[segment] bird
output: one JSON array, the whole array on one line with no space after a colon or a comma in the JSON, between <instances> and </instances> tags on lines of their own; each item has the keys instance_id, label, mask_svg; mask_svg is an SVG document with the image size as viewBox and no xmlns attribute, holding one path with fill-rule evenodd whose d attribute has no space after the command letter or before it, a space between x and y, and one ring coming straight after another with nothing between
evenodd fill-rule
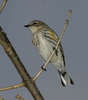
<instances>
[{"instance_id":1,"label":"bird","mask_svg":"<svg viewBox=\"0 0 88 100\"><path fill-rule=\"evenodd\" d=\"M23 26L29 29L32 33L32 42L33 44L37 49L40 55L43 59L45 61L47 61L49 57L53 51L54 49L55 51L55 53L49 63L50 63L54 66L52 67L55 67L60 77L61 83L63 87L65 87L71 84L72 85L74 85L74 82L71 77L68 73L66 69L66 65L65 60L64 52L61 42L59 44L57 50L56 48L56 44L59 38L59 37L55 31L44 22L39 20L32 20L32 21L25 25ZM41 68L44 70L47 70L43 68Z\"/></svg>"}]
</instances>

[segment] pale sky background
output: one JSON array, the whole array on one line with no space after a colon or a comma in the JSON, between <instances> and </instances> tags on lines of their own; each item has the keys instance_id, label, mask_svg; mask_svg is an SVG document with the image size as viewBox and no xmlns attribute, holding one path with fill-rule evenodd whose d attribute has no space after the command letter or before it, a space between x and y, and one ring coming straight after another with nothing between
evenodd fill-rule
<instances>
[{"instance_id":1,"label":"pale sky background","mask_svg":"<svg viewBox=\"0 0 88 100\"><path fill-rule=\"evenodd\" d=\"M27 70L31 75L32 76L34 76L36 72L40 71L40 66L43 62L37 51L32 44L32 36L31 32L24 28L24 24L28 24L31 20L39 19L45 22L51 27L59 34L61 31L63 27L67 14L68 9L72 9L73 13L67 30L65 33L63 40L63 46L66 58L66 63L68 72L72 74L71 75L74 81L75 81L75 85L74 86L70 86L66 88L60 88L60 81L57 72L52 66L51 64L48 65L47 72L44 72L36 82L36 83L38 87L45 99L46 100L87 100L88 98L88 44L87 46L88 40L88 0L8 0L7 5L4 10L2 14L0 16L0 24L3 28L15 49L18 54L19 55ZM14 67L12 63L5 53L2 47L0 45L0 87L4 87L19 83L21 82L21 79L19 75ZM5 100L16 100L15 96L19 93L24 99L25 100L33 100L33 99L29 92L24 88L17 88L19 89L9 90L11 91L0 92L0 96L4 97ZM2 0L0 0L1 4Z\"/></svg>"}]
</instances>

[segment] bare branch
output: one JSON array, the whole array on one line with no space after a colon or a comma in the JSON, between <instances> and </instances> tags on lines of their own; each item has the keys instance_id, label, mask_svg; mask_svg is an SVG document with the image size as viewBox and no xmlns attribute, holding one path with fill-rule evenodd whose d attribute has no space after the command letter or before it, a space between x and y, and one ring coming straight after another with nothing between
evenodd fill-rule
<instances>
[{"instance_id":1,"label":"bare branch","mask_svg":"<svg viewBox=\"0 0 88 100\"><path fill-rule=\"evenodd\" d=\"M68 13L68 17L65 22L64 27L65 28L63 28L58 40L56 46L56 50L58 47L58 46L62 39L65 31L66 31L67 27L69 23L70 18L72 13L72 10L69 10ZM54 50L46 62L42 65L45 70L46 68L48 63L49 63L53 56L55 52L55 50ZM33 79L34 81L37 80L37 79L44 70L43 69L39 69L41 70L35 75Z\"/></svg>"},{"instance_id":2,"label":"bare branch","mask_svg":"<svg viewBox=\"0 0 88 100\"><path fill-rule=\"evenodd\" d=\"M31 94L33 96L34 100L44 100L44 99L37 87L35 83L32 79L31 77L26 70L23 64L17 54L15 50L10 42L2 28L0 26L0 43L1 45L4 49L6 53L14 65L14 66L17 70L22 79L22 80L25 85L25 86Z\"/></svg>"},{"instance_id":3,"label":"bare branch","mask_svg":"<svg viewBox=\"0 0 88 100\"><path fill-rule=\"evenodd\" d=\"M15 89L21 87L25 86L24 85L24 83L20 83L20 84L13 85L5 88L0 88L0 91L3 91Z\"/></svg>"},{"instance_id":4,"label":"bare branch","mask_svg":"<svg viewBox=\"0 0 88 100\"><path fill-rule=\"evenodd\" d=\"M6 5L7 1L8 0L3 0L3 1L0 8L0 14L1 14Z\"/></svg>"}]
</instances>

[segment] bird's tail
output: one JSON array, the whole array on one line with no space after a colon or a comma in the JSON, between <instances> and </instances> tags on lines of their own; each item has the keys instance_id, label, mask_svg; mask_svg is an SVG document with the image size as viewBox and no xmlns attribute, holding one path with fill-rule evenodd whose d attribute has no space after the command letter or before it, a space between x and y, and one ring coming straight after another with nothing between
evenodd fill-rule
<instances>
[{"instance_id":1,"label":"bird's tail","mask_svg":"<svg viewBox=\"0 0 88 100\"><path fill-rule=\"evenodd\" d=\"M67 72L62 72L58 71L59 73L62 85L65 87L69 84L74 85L74 82L70 76Z\"/></svg>"}]
</instances>

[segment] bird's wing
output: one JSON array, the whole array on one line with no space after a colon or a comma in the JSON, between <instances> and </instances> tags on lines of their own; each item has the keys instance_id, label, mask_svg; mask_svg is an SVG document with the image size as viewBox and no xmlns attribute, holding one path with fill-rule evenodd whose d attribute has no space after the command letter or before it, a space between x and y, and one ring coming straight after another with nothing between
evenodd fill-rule
<instances>
[{"instance_id":1,"label":"bird's wing","mask_svg":"<svg viewBox=\"0 0 88 100\"><path fill-rule=\"evenodd\" d=\"M56 43L58 39L58 37L56 33L52 30L44 30L44 32L42 33L44 33L43 36L44 34L45 39L49 41L51 44L56 45Z\"/></svg>"},{"instance_id":2,"label":"bird's wing","mask_svg":"<svg viewBox=\"0 0 88 100\"><path fill-rule=\"evenodd\" d=\"M61 43L59 45L61 53L62 53L63 63L64 61L64 66L66 66L65 60L64 51L62 46Z\"/></svg>"},{"instance_id":3,"label":"bird's wing","mask_svg":"<svg viewBox=\"0 0 88 100\"><path fill-rule=\"evenodd\" d=\"M45 37L52 45L53 46L53 51L55 49L56 46L56 44L59 38L58 35L52 29L51 31L46 31L44 35ZM59 51L61 52L63 60L65 66L65 56L64 56L64 51L60 41L60 43L58 47L59 49L55 51L56 56L58 56L59 53ZM59 50L60 49L60 50Z\"/></svg>"}]
</instances>

